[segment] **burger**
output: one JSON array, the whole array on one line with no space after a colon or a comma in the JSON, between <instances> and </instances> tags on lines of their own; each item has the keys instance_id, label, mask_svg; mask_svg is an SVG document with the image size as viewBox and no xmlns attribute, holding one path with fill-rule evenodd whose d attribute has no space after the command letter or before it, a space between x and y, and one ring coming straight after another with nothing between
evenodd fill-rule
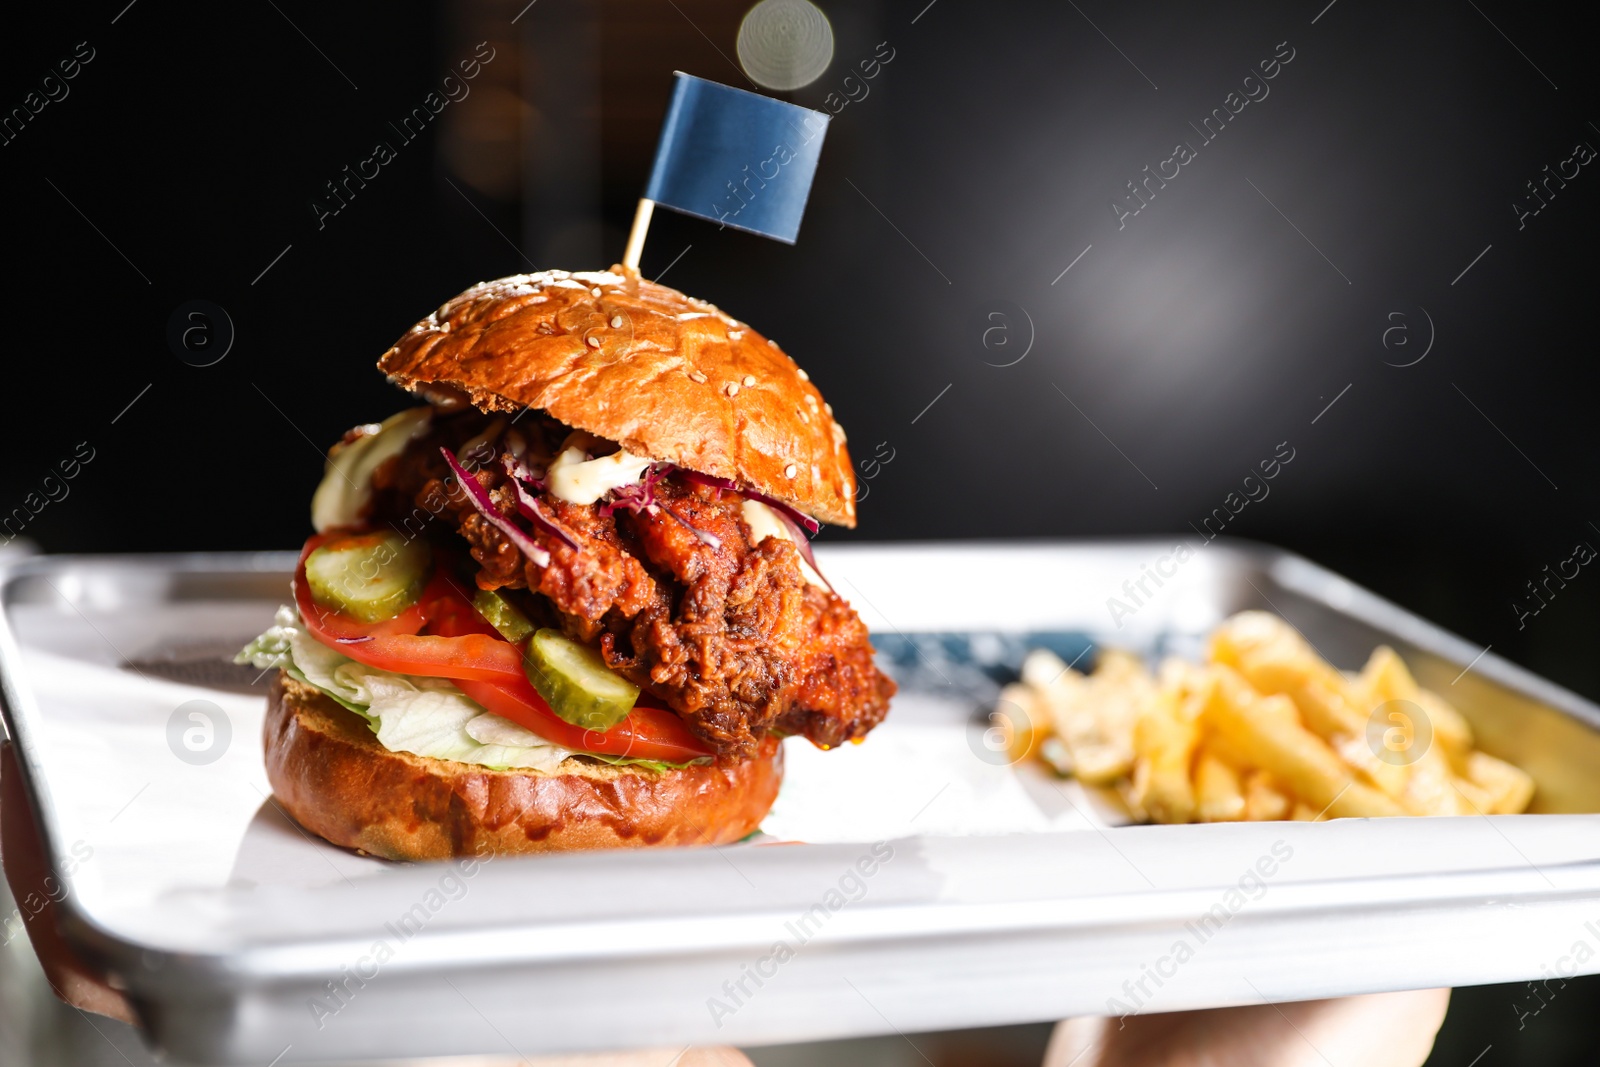
<instances>
[{"instance_id":1,"label":"burger","mask_svg":"<svg viewBox=\"0 0 1600 1067\"><path fill-rule=\"evenodd\" d=\"M425 402L349 432L331 449L286 607L239 658L276 673L264 726L266 769L277 803L304 827L335 844L396 860L636 846L728 843L752 834L773 804L782 778L781 739L797 735L824 749L860 740L884 718L895 684L876 668L866 627L817 567L808 539L823 522L854 527L855 484L845 435L810 378L777 344L710 305L616 267L611 272L526 274L475 285L411 328L378 362L391 381Z\"/></svg>"}]
</instances>

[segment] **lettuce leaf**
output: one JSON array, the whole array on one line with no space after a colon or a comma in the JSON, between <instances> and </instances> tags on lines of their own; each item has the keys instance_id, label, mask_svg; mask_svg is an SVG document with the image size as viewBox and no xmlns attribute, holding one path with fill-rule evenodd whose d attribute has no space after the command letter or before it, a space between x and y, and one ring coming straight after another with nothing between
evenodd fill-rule
<instances>
[{"instance_id":1,"label":"lettuce leaf","mask_svg":"<svg viewBox=\"0 0 1600 1067\"><path fill-rule=\"evenodd\" d=\"M273 625L238 653L234 660L260 669L281 668L297 680L316 687L345 708L365 718L384 748L428 757L453 760L498 770L527 769L553 771L567 758L577 756L616 766L640 766L660 773L711 762L710 756L683 763L584 752L574 753L509 720L487 711L464 695L449 680L398 674L358 663L317 640L301 624L296 608L280 606Z\"/></svg>"},{"instance_id":2,"label":"lettuce leaf","mask_svg":"<svg viewBox=\"0 0 1600 1067\"><path fill-rule=\"evenodd\" d=\"M617 766L630 766L643 767L661 773L699 765L707 765L715 762L711 756L703 756L687 762L675 762L587 752L579 753L582 757Z\"/></svg>"},{"instance_id":3,"label":"lettuce leaf","mask_svg":"<svg viewBox=\"0 0 1600 1067\"><path fill-rule=\"evenodd\" d=\"M234 659L261 669L278 668L322 691L348 709L367 718L381 745L390 750L500 769L555 770L572 752L489 712L465 696L448 680L398 674L361 664L324 645L303 628L293 607L280 607L273 626L244 648Z\"/></svg>"}]
</instances>

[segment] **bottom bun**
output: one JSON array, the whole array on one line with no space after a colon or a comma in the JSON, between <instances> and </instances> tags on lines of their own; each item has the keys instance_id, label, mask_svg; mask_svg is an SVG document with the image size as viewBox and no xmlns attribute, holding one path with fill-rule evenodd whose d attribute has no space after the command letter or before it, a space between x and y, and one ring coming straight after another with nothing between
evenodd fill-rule
<instances>
[{"instance_id":1,"label":"bottom bun","mask_svg":"<svg viewBox=\"0 0 1600 1067\"><path fill-rule=\"evenodd\" d=\"M618 766L577 758L566 760L558 771L500 770L385 749L364 720L315 688L280 673L271 688L264 730L267 775L278 802L303 826L335 844L395 860L440 859L472 855L546 852L628 847L730 843L755 831L775 800L782 775L782 752L777 738L766 738L757 756L740 762L699 765L664 772L636 766Z\"/></svg>"}]
</instances>

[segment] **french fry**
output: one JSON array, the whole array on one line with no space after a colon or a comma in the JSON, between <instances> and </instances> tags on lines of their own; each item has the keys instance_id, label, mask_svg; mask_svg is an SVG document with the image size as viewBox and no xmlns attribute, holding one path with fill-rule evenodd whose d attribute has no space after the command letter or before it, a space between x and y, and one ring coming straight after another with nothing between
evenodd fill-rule
<instances>
[{"instance_id":1,"label":"french fry","mask_svg":"<svg viewBox=\"0 0 1600 1067\"><path fill-rule=\"evenodd\" d=\"M1280 790L1270 774L1263 771L1254 771L1245 778L1244 789L1246 809L1245 819L1249 821L1272 821L1284 819L1291 808L1291 799Z\"/></svg>"},{"instance_id":2,"label":"french fry","mask_svg":"<svg viewBox=\"0 0 1600 1067\"><path fill-rule=\"evenodd\" d=\"M1200 720L1202 730L1201 741L1204 751L1230 768L1241 781L1255 766L1249 756L1226 736L1219 733L1208 725L1206 718L1202 716Z\"/></svg>"},{"instance_id":3,"label":"french fry","mask_svg":"<svg viewBox=\"0 0 1600 1067\"><path fill-rule=\"evenodd\" d=\"M1210 661L1239 669L1247 658L1258 656L1279 660L1302 659L1303 639L1279 617L1263 611L1246 611L1234 615L1225 621L1212 633L1208 646Z\"/></svg>"},{"instance_id":4,"label":"french fry","mask_svg":"<svg viewBox=\"0 0 1600 1067\"><path fill-rule=\"evenodd\" d=\"M1387 795L1397 799L1405 793L1412 774L1410 766L1404 763L1390 763L1380 759L1374 751L1367 735L1363 733L1354 735L1342 735L1329 742L1342 759L1366 781L1375 786Z\"/></svg>"},{"instance_id":5,"label":"french fry","mask_svg":"<svg viewBox=\"0 0 1600 1067\"><path fill-rule=\"evenodd\" d=\"M1427 747L1397 767L1380 760L1363 764L1363 769L1414 815L1465 815L1474 812L1474 797L1458 787L1457 777L1467 777L1467 759L1473 742L1469 725L1452 706L1435 694L1419 687L1401 658L1389 646L1381 646L1373 652L1363 670L1349 685L1354 697L1371 709L1370 714L1384 713L1409 743ZM1391 783L1403 782L1397 791Z\"/></svg>"},{"instance_id":6,"label":"french fry","mask_svg":"<svg viewBox=\"0 0 1600 1067\"><path fill-rule=\"evenodd\" d=\"M1127 810L1131 819L1137 822L1144 823L1153 821L1150 815L1140 804L1136 796L1133 783L1130 778L1124 777L1115 783L1115 791Z\"/></svg>"},{"instance_id":7,"label":"french fry","mask_svg":"<svg viewBox=\"0 0 1600 1067\"><path fill-rule=\"evenodd\" d=\"M1201 822L1237 821L1245 817L1246 801L1238 773L1230 765L1208 750L1201 750L1196 758L1194 780L1196 815Z\"/></svg>"},{"instance_id":8,"label":"french fry","mask_svg":"<svg viewBox=\"0 0 1600 1067\"><path fill-rule=\"evenodd\" d=\"M1020 679L1022 683L1034 688L1042 690L1048 689L1051 684L1068 673L1072 669L1052 651L1042 648L1029 650L1021 664ZM1071 672L1081 679L1083 675Z\"/></svg>"},{"instance_id":9,"label":"french fry","mask_svg":"<svg viewBox=\"0 0 1600 1067\"><path fill-rule=\"evenodd\" d=\"M1063 703L1085 683L1084 676L1073 670L1049 649L1035 649L1026 654L1021 667L1021 683L1003 687L1000 699L1027 709L1032 727L1025 753L1038 756L1060 775L1073 775L1077 769L1071 751L1056 733L1056 705ZM1030 699L1028 703L1016 698L1019 690L1026 690ZM1011 752L1016 755L1016 745Z\"/></svg>"},{"instance_id":10,"label":"french fry","mask_svg":"<svg viewBox=\"0 0 1600 1067\"><path fill-rule=\"evenodd\" d=\"M1136 762L1131 750L1118 745L1095 743L1082 743L1069 747L1076 769L1075 776L1087 784L1098 785L1108 784L1127 775L1135 768Z\"/></svg>"},{"instance_id":11,"label":"french fry","mask_svg":"<svg viewBox=\"0 0 1600 1067\"><path fill-rule=\"evenodd\" d=\"M1410 815L1472 815L1471 807L1456 786L1448 758L1440 746L1431 747L1408 766L1410 772L1405 789L1397 799Z\"/></svg>"},{"instance_id":12,"label":"french fry","mask_svg":"<svg viewBox=\"0 0 1600 1067\"><path fill-rule=\"evenodd\" d=\"M1445 747L1447 753L1460 770L1464 770L1463 760L1474 744L1470 726L1457 710L1440 696L1419 686L1398 654L1389 646L1379 646L1372 654L1352 687L1362 695L1370 711L1389 701L1402 700L1417 703L1427 715L1434 740Z\"/></svg>"},{"instance_id":13,"label":"french fry","mask_svg":"<svg viewBox=\"0 0 1600 1067\"><path fill-rule=\"evenodd\" d=\"M1494 805L1494 796L1486 790L1469 780L1457 777L1452 779L1451 785L1459 795L1469 814L1490 814Z\"/></svg>"},{"instance_id":14,"label":"french fry","mask_svg":"<svg viewBox=\"0 0 1600 1067\"><path fill-rule=\"evenodd\" d=\"M1418 689L1412 699L1423 711L1430 723L1434 743L1440 746L1460 772L1465 769L1467 756L1473 751L1474 739L1471 728L1461 713L1436 693L1425 689Z\"/></svg>"},{"instance_id":15,"label":"french fry","mask_svg":"<svg viewBox=\"0 0 1600 1067\"><path fill-rule=\"evenodd\" d=\"M1409 764L1385 762L1373 752L1366 738L1367 719L1364 687L1351 681L1319 657L1301 635L1280 618L1263 613L1243 613L1224 623L1212 640L1213 653L1230 661L1253 688L1264 694L1284 694L1293 701L1307 727L1323 739L1368 783L1396 800L1406 793L1413 773Z\"/></svg>"},{"instance_id":16,"label":"french fry","mask_svg":"<svg viewBox=\"0 0 1600 1067\"><path fill-rule=\"evenodd\" d=\"M1366 692L1371 700L1378 702L1396 699L1414 699L1419 688L1399 655L1390 646L1378 646L1371 654L1356 680L1361 689Z\"/></svg>"},{"instance_id":17,"label":"french fry","mask_svg":"<svg viewBox=\"0 0 1600 1067\"><path fill-rule=\"evenodd\" d=\"M1018 682L1004 686L990 720L1004 732L1008 755L1014 763L1036 754L1042 742L1051 735L1052 726L1049 709L1033 687Z\"/></svg>"},{"instance_id":18,"label":"french fry","mask_svg":"<svg viewBox=\"0 0 1600 1067\"><path fill-rule=\"evenodd\" d=\"M1346 692L1344 679L1335 672L1318 670L1319 665L1271 661L1247 664L1246 680L1256 689L1265 695L1282 694L1293 700L1308 727L1325 739L1361 734L1365 725L1365 717L1352 702Z\"/></svg>"},{"instance_id":19,"label":"french fry","mask_svg":"<svg viewBox=\"0 0 1600 1067\"><path fill-rule=\"evenodd\" d=\"M1443 696L1421 688L1394 649L1379 646L1359 673L1344 674L1325 661L1291 625L1266 612L1242 612L1213 631L1204 665L1169 658L1153 677L1138 657L1116 650L1103 650L1092 674L1082 675L1045 650L1030 652L1023 665L1021 685L1006 688L1001 697L1013 706L1012 753L1037 756L1090 784L1114 785L1135 819L1168 822L1509 813L1526 810L1535 789L1532 779L1517 767L1474 750L1471 726Z\"/></svg>"},{"instance_id":20,"label":"french fry","mask_svg":"<svg viewBox=\"0 0 1600 1067\"><path fill-rule=\"evenodd\" d=\"M1346 679L1317 655L1308 643L1283 620L1263 612L1244 612L1226 621L1213 636L1211 646L1214 661L1234 668L1253 688L1266 695L1282 693L1291 697L1304 718L1305 724L1326 740L1359 735L1364 727L1364 715L1352 705L1346 692Z\"/></svg>"},{"instance_id":21,"label":"french fry","mask_svg":"<svg viewBox=\"0 0 1600 1067\"><path fill-rule=\"evenodd\" d=\"M1271 699L1255 690L1237 670L1225 664L1214 664L1206 670L1210 687L1206 694L1208 701L1221 701L1239 708L1252 707L1255 713L1262 716L1269 716L1281 722L1298 726L1300 722L1298 711L1292 701L1285 699Z\"/></svg>"},{"instance_id":22,"label":"french fry","mask_svg":"<svg viewBox=\"0 0 1600 1067\"><path fill-rule=\"evenodd\" d=\"M1174 690L1187 697L1207 685L1211 684L1208 668L1204 665L1169 657L1161 663L1157 673L1157 685L1162 688Z\"/></svg>"},{"instance_id":23,"label":"french fry","mask_svg":"<svg viewBox=\"0 0 1600 1067\"><path fill-rule=\"evenodd\" d=\"M1295 721L1293 702L1283 695L1230 699L1231 685L1217 685L1202 714L1208 726L1225 738L1251 762L1281 780L1291 793L1332 817L1366 817L1404 814L1404 810L1380 791L1359 781L1325 741Z\"/></svg>"},{"instance_id":24,"label":"french fry","mask_svg":"<svg viewBox=\"0 0 1600 1067\"><path fill-rule=\"evenodd\" d=\"M1060 776L1072 776L1076 769L1070 752L1060 738L1052 735L1041 742L1037 754L1038 758L1049 766Z\"/></svg>"},{"instance_id":25,"label":"french fry","mask_svg":"<svg viewBox=\"0 0 1600 1067\"><path fill-rule=\"evenodd\" d=\"M1190 766L1199 733L1198 724L1180 714L1178 692L1164 688L1150 699L1134 730L1134 746L1139 754L1134 767L1133 791L1135 799L1158 823L1180 823L1192 821L1196 810L1196 797L1190 778Z\"/></svg>"},{"instance_id":26,"label":"french fry","mask_svg":"<svg viewBox=\"0 0 1600 1067\"><path fill-rule=\"evenodd\" d=\"M1333 668L1322 660L1300 634L1283 619L1265 612L1242 612L1228 619L1213 634L1209 646L1212 661L1233 667L1248 679L1259 669L1268 666L1291 670L1294 677L1319 679L1337 690L1341 678Z\"/></svg>"},{"instance_id":27,"label":"french fry","mask_svg":"<svg viewBox=\"0 0 1600 1067\"><path fill-rule=\"evenodd\" d=\"M1535 788L1533 780L1526 772L1511 764L1479 751L1473 751L1467 759L1467 778L1490 796L1490 807L1483 810L1487 814L1515 814L1525 811L1532 798Z\"/></svg>"},{"instance_id":28,"label":"french fry","mask_svg":"<svg viewBox=\"0 0 1600 1067\"><path fill-rule=\"evenodd\" d=\"M1094 674L1088 677L1058 668L1043 686L1033 686L1051 712L1054 731L1066 748L1078 779L1090 784L1107 784L1132 772L1135 760L1133 730L1140 708L1153 690L1153 683L1138 658L1112 649L1102 653ZM1035 678L1054 665L1042 659L1024 664Z\"/></svg>"},{"instance_id":29,"label":"french fry","mask_svg":"<svg viewBox=\"0 0 1600 1067\"><path fill-rule=\"evenodd\" d=\"M1149 674L1141 658L1135 654L1122 649L1106 648L1098 654L1094 676L1099 678L1121 680L1142 679L1149 682Z\"/></svg>"}]
</instances>

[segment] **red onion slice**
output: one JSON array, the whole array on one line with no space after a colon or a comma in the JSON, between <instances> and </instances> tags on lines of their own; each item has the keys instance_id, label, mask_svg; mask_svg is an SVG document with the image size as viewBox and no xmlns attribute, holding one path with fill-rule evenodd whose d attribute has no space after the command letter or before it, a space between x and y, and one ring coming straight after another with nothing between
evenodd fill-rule
<instances>
[{"instance_id":1,"label":"red onion slice","mask_svg":"<svg viewBox=\"0 0 1600 1067\"><path fill-rule=\"evenodd\" d=\"M504 453L502 457L502 465L507 475L514 480L530 485L534 488L542 491L547 488L543 477L522 460L509 453Z\"/></svg>"},{"instance_id":2,"label":"red onion slice","mask_svg":"<svg viewBox=\"0 0 1600 1067\"><path fill-rule=\"evenodd\" d=\"M663 506L659 509L664 512L687 529L702 543L714 549L720 549L722 545L722 540L715 535L696 527L668 508Z\"/></svg>"},{"instance_id":3,"label":"red onion slice","mask_svg":"<svg viewBox=\"0 0 1600 1067\"><path fill-rule=\"evenodd\" d=\"M837 595L838 591L816 563L816 555L811 554L811 537L806 536L822 529L822 524L764 493L745 489L729 478L715 478L695 470L687 470L679 467L674 473L682 476L687 481L711 486L716 490L725 490L769 507L787 529L796 548L830 592Z\"/></svg>"},{"instance_id":4,"label":"red onion slice","mask_svg":"<svg viewBox=\"0 0 1600 1067\"><path fill-rule=\"evenodd\" d=\"M675 472L686 480L733 492L765 504L786 517L793 523L814 534L820 530L820 524L817 520L805 515L789 505L766 494L742 487L732 480L717 478L679 467Z\"/></svg>"},{"instance_id":5,"label":"red onion slice","mask_svg":"<svg viewBox=\"0 0 1600 1067\"><path fill-rule=\"evenodd\" d=\"M441 447L440 451L463 487L476 510L489 522L502 532L530 561L541 567L550 565L550 557L547 551L538 545L509 519L501 515L488 493L471 473L464 468L448 448Z\"/></svg>"},{"instance_id":6,"label":"red onion slice","mask_svg":"<svg viewBox=\"0 0 1600 1067\"><path fill-rule=\"evenodd\" d=\"M611 500L599 506L598 513L604 517L611 517L619 510L627 510L636 514L640 511L649 509L651 503L644 494L633 487L625 487L613 491Z\"/></svg>"},{"instance_id":7,"label":"red onion slice","mask_svg":"<svg viewBox=\"0 0 1600 1067\"><path fill-rule=\"evenodd\" d=\"M830 582L817 565L808 535L820 531L820 523L782 502L766 494L743 488L731 480L717 478L682 468L677 468L675 472L689 481L733 492L768 506L789 531L794 544L807 563L829 589L836 593Z\"/></svg>"},{"instance_id":8,"label":"red onion slice","mask_svg":"<svg viewBox=\"0 0 1600 1067\"><path fill-rule=\"evenodd\" d=\"M581 552L580 544L574 536L545 514L537 499L514 479L511 483L516 495L518 512L536 526L562 541L575 552Z\"/></svg>"},{"instance_id":9,"label":"red onion slice","mask_svg":"<svg viewBox=\"0 0 1600 1067\"><path fill-rule=\"evenodd\" d=\"M829 590L837 595L837 592L817 565L809 539L804 531L797 526L787 513L781 510L774 510L777 516L790 532L792 541L804 559Z\"/></svg>"},{"instance_id":10,"label":"red onion slice","mask_svg":"<svg viewBox=\"0 0 1600 1067\"><path fill-rule=\"evenodd\" d=\"M608 501L600 506L599 512L602 516L611 517L618 509L627 510L635 514L641 511L650 512L655 506L655 484L671 470L670 465L655 465L646 469L638 483L619 487L612 490Z\"/></svg>"}]
</instances>

